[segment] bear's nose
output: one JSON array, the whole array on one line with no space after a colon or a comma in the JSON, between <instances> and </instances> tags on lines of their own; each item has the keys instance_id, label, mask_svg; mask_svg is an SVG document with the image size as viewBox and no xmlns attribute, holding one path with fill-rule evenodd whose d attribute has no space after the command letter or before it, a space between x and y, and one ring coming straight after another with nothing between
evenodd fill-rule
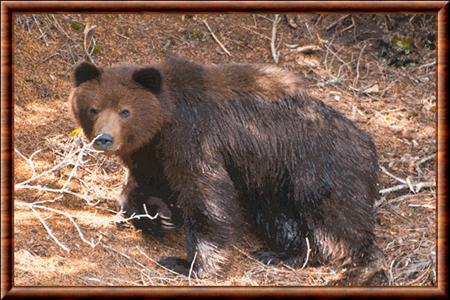
<instances>
[{"instance_id":1,"label":"bear's nose","mask_svg":"<svg viewBox=\"0 0 450 300\"><path fill-rule=\"evenodd\" d=\"M98 137L95 141L95 148L97 148L99 150L107 150L113 143L114 139L111 135L107 134L102 134L102 135Z\"/></svg>"}]
</instances>

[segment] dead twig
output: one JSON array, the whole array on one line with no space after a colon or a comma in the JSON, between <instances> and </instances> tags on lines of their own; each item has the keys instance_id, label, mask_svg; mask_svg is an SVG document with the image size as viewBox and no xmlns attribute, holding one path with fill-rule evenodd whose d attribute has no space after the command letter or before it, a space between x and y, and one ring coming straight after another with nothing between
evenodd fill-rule
<instances>
[{"instance_id":1,"label":"dead twig","mask_svg":"<svg viewBox=\"0 0 450 300\"><path fill-rule=\"evenodd\" d=\"M89 149L93 144L97 138L97 136L91 143L85 144L83 148L73 151L75 152L70 153L58 164L54 167L38 175L37 176L34 168L34 164L32 160L32 156L38 153L38 151L32 154L29 159L26 159L19 151L15 149L15 151L21 155L30 165L33 171L33 176L29 179L20 183L14 185L14 189L36 189L40 191L52 192L57 193L65 193L73 195L79 197L83 199L91 206L95 206L100 200L95 203L91 203L89 199L90 195L82 195L71 191L66 187L70 181L75 173L73 172L67 181L62 189L55 189L51 188L43 187L39 185L29 185L27 184L47 174L54 172L59 169L68 164L71 164L70 160L73 156L78 154L78 159L75 165L75 170L81 162L82 164L82 159L84 152L88 150L94 152L103 152Z\"/></svg>"},{"instance_id":2,"label":"dead twig","mask_svg":"<svg viewBox=\"0 0 450 300\"><path fill-rule=\"evenodd\" d=\"M54 19L56 24L60 31L64 33L72 42L73 40L62 28L56 18L52 15L53 19Z\"/></svg>"},{"instance_id":3,"label":"dead twig","mask_svg":"<svg viewBox=\"0 0 450 300\"><path fill-rule=\"evenodd\" d=\"M61 248L67 252L70 252L70 249L60 242L53 233L51 229L48 226L45 221L41 218L40 214L36 211L32 205L29 205L30 209L32 209L33 212L40 221L48 233L51 237ZM21 204L20 202L16 202L16 204Z\"/></svg>"},{"instance_id":4,"label":"dead twig","mask_svg":"<svg viewBox=\"0 0 450 300\"><path fill-rule=\"evenodd\" d=\"M318 51L323 50L318 46L313 45L309 45L307 46L299 47L294 50L297 52L304 53L308 53L316 51Z\"/></svg>"},{"instance_id":5,"label":"dead twig","mask_svg":"<svg viewBox=\"0 0 450 300\"><path fill-rule=\"evenodd\" d=\"M335 22L328 26L325 30L327 31L329 30L340 22L342 21L350 15L345 15L343 16Z\"/></svg>"},{"instance_id":6,"label":"dead twig","mask_svg":"<svg viewBox=\"0 0 450 300\"><path fill-rule=\"evenodd\" d=\"M255 30L252 30L243 26L238 26L253 33L257 35L270 41L271 40L270 38L259 33L254 31Z\"/></svg>"},{"instance_id":7,"label":"dead twig","mask_svg":"<svg viewBox=\"0 0 450 300\"><path fill-rule=\"evenodd\" d=\"M351 17L352 21L352 24L349 26L345 28L340 31L341 33L350 29L356 25L354 25L354 21L353 17Z\"/></svg>"},{"instance_id":8,"label":"dead twig","mask_svg":"<svg viewBox=\"0 0 450 300\"><path fill-rule=\"evenodd\" d=\"M232 56L221 42L220 42L211 29L208 24L204 19L203 22L213 37L214 39L219 45L228 55L232 57Z\"/></svg>"},{"instance_id":9,"label":"dead twig","mask_svg":"<svg viewBox=\"0 0 450 300\"><path fill-rule=\"evenodd\" d=\"M379 166L382 171L389 176L404 184L408 183L405 181L407 180L404 180L395 176L387 171L384 167L380 166Z\"/></svg>"},{"instance_id":10,"label":"dead twig","mask_svg":"<svg viewBox=\"0 0 450 300\"><path fill-rule=\"evenodd\" d=\"M138 249L146 258L160 267L176 275L180 275L180 274L170 269L169 269L162 265L157 262L151 258L146 254L137 246L136 245L136 249Z\"/></svg>"},{"instance_id":11,"label":"dead twig","mask_svg":"<svg viewBox=\"0 0 450 300\"><path fill-rule=\"evenodd\" d=\"M253 50L255 49L247 44L248 45L246 45L233 39L226 37L224 37L225 39L238 45L243 47L247 47L251 49L252 50Z\"/></svg>"},{"instance_id":12,"label":"dead twig","mask_svg":"<svg viewBox=\"0 0 450 300\"><path fill-rule=\"evenodd\" d=\"M303 269L304 269L304 268L306 265L309 259L310 251L311 253L310 245L308 237L305 238L307 245L307 254L306 259L303 265L300 269L299 271Z\"/></svg>"},{"instance_id":13,"label":"dead twig","mask_svg":"<svg viewBox=\"0 0 450 300\"><path fill-rule=\"evenodd\" d=\"M89 58L91 62L95 65L95 63L91 56L95 49L95 39L92 39L94 44L92 47L92 50L90 54L86 46L86 41L88 33L97 27L97 25L92 26L91 27L89 23L87 23L84 31L84 43L83 41L84 50L86 54Z\"/></svg>"},{"instance_id":14,"label":"dead twig","mask_svg":"<svg viewBox=\"0 0 450 300\"><path fill-rule=\"evenodd\" d=\"M421 172L419 166L423 163L436 157L436 154L432 154L434 155L431 155L422 159L417 162L416 162L415 166L418 174L422 173Z\"/></svg>"},{"instance_id":15,"label":"dead twig","mask_svg":"<svg viewBox=\"0 0 450 300\"><path fill-rule=\"evenodd\" d=\"M420 189L424 188L425 187L434 187L436 186L436 182L419 182L421 183L413 184L412 184L416 193L420 191ZM407 184L403 184L390 188L384 189L379 191L380 194L383 194L399 190L409 188L411 187Z\"/></svg>"},{"instance_id":16,"label":"dead twig","mask_svg":"<svg viewBox=\"0 0 450 300\"><path fill-rule=\"evenodd\" d=\"M305 25L311 38L312 40L313 38L313 37L308 25L306 21L305 24Z\"/></svg>"},{"instance_id":17,"label":"dead twig","mask_svg":"<svg viewBox=\"0 0 450 300\"><path fill-rule=\"evenodd\" d=\"M366 46L365 44L361 51L357 62L357 65L356 69L357 75L353 82L353 87L356 87L356 85L360 77L359 73L359 69L360 61L362 54Z\"/></svg>"},{"instance_id":18,"label":"dead twig","mask_svg":"<svg viewBox=\"0 0 450 300\"><path fill-rule=\"evenodd\" d=\"M324 45L325 48L333 54L333 56L334 56L342 63L346 65L347 65L347 66L351 72L351 70L350 66L348 66L348 64L344 61L326 45Z\"/></svg>"},{"instance_id":19,"label":"dead twig","mask_svg":"<svg viewBox=\"0 0 450 300\"><path fill-rule=\"evenodd\" d=\"M42 61L36 64L36 66L41 64L46 61L55 56L59 56L59 53L55 53L57 54L54 54L50 56Z\"/></svg>"},{"instance_id":20,"label":"dead twig","mask_svg":"<svg viewBox=\"0 0 450 300\"><path fill-rule=\"evenodd\" d=\"M195 262L197 255L197 251L196 251L192 262L190 268L188 276L189 280L189 286L191 286L191 276L192 272ZM197 278L197 274L195 274L196 276Z\"/></svg>"},{"instance_id":21,"label":"dead twig","mask_svg":"<svg viewBox=\"0 0 450 300\"><path fill-rule=\"evenodd\" d=\"M47 47L49 47L49 46L45 37L45 35L42 31L37 20L36 19L35 15L34 14L32 15L35 22L41 34L41 37L43 37L43 39Z\"/></svg>"},{"instance_id":22,"label":"dead twig","mask_svg":"<svg viewBox=\"0 0 450 300\"><path fill-rule=\"evenodd\" d=\"M277 14L276 14L273 21L272 32L271 47L273 59L274 59L275 63L278 63L279 59L279 57L276 53L275 43L276 39L276 32L277 24L279 23L280 19L279 15Z\"/></svg>"}]
</instances>

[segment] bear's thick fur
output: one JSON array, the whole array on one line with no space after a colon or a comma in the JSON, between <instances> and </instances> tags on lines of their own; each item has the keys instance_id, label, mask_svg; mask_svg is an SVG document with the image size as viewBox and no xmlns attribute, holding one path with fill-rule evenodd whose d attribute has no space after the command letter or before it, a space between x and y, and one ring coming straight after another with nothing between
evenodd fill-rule
<instances>
[{"instance_id":1,"label":"bear's thick fur","mask_svg":"<svg viewBox=\"0 0 450 300\"><path fill-rule=\"evenodd\" d=\"M178 206L186 232L186 243L188 255L186 259L171 257L160 262L180 273L187 275L194 259L193 272L199 277L219 270L227 255L225 246L238 238L247 225L267 245L253 254L264 263L285 263L302 266L310 249L309 263L325 263L337 266L364 265L382 256L374 241L374 200L377 196L377 156L373 140L339 112L303 91L301 80L295 75L271 66L238 65L204 66L182 59L170 59L154 66L122 65L101 69L85 61L75 69L75 87L71 95L71 106L76 119L89 139L95 139L95 148L120 157L129 169L128 181L119 200L127 215L159 212L159 222L146 219L136 220L134 225L157 234L172 226L171 216Z\"/></svg>"}]
</instances>

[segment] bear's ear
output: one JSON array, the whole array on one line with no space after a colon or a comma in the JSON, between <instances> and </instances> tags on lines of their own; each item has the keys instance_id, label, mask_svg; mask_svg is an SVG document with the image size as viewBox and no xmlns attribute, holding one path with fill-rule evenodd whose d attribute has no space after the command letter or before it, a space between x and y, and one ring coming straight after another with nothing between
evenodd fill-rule
<instances>
[{"instance_id":1,"label":"bear's ear","mask_svg":"<svg viewBox=\"0 0 450 300\"><path fill-rule=\"evenodd\" d=\"M76 67L74 75L75 83L75 87L77 87L83 83L101 76L101 70L96 67L96 66L92 64L87 62L83 62L78 66Z\"/></svg>"},{"instance_id":2,"label":"bear's ear","mask_svg":"<svg viewBox=\"0 0 450 300\"><path fill-rule=\"evenodd\" d=\"M133 73L132 80L138 83L150 91L155 94L159 93L161 89L161 84L162 80L160 72L156 69L151 67L147 67L139 70Z\"/></svg>"}]
</instances>

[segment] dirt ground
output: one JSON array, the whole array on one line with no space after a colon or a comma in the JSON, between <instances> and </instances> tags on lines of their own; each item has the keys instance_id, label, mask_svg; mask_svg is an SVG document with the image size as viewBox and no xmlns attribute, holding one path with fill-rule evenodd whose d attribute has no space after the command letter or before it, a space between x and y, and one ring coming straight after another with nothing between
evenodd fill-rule
<instances>
[{"instance_id":1,"label":"dirt ground","mask_svg":"<svg viewBox=\"0 0 450 300\"><path fill-rule=\"evenodd\" d=\"M88 59L101 66L130 61L145 64L160 61L166 56L180 56L208 64L240 63L277 65L297 74L305 80L310 93L342 112L374 138L379 156L381 193L376 203L376 242L389 259L389 270L380 285L403 286L432 286L436 283L436 15L281 15L277 24L273 15L217 14L213 15L111 14L22 15L14 15L13 33L14 85L14 198L14 286L55 286L240 285L302 286L325 285L340 278L345 270L334 270L328 267L295 269L288 266L265 266L248 255L255 249L255 243L249 239L230 249L229 269L220 276L197 280L175 275L157 265L157 261L167 256L185 256L183 232L176 231L163 238L146 236L131 226L116 227L115 221L122 219L116 207L116 201L126 177L126 170L117 159L108 158L85 147L88 143L79 132L69 113L68 100L72 85L72 71L79 61ZM272 41L278 60L276 64L271 46Z\"/></svg>"}]
</instances>

